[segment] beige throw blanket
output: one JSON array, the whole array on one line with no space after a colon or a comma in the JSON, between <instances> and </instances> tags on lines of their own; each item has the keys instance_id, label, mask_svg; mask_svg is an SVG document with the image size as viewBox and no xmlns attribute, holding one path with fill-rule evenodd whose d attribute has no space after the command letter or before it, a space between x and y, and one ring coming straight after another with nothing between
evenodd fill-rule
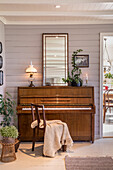
<instances>
[{"instance_id":1,"label":"beige throw blanket","mask_svg":"<svg viewBox=\"0 0 113 170\"><path fill-rule=\"evenodd\" d=\"M54 157L56 152L61 148L63 144L67 145L68 148L72 146L73 142L69 132L67 124L59 120L54 120L52 121L47 121L47 123L45 131L44 140L44 144L43 153L45 156Z\"/></svg>"}]
</instances>

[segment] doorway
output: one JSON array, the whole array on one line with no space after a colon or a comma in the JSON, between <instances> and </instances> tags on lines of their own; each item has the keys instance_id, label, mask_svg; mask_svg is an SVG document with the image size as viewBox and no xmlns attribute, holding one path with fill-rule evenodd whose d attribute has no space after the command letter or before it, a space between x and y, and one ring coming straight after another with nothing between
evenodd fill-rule
<instances>
[{"instance_id":1,"label":"doorway","mask_svg":"<svg viewBox=\"0 0 113 170\"><path fill-rule=\"evenodd\" d=\"M100 59L100 102L101 108L100 106L101 116L101 137L113 137L113 33L102 33L100 38L101 45L100 43L101 47L100 54L101 52Z\"/></svg>"}]
</instances>

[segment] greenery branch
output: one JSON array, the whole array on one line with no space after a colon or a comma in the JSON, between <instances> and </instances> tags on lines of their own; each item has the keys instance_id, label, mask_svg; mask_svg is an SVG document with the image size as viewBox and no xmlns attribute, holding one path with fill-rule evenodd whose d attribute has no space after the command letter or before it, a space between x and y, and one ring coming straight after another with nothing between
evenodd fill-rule
<instances>
[{"instance_id":1,"label":"greenery branch","mask_svg":"<svg viewBox=\"0 0 113 170\"><path fill-rule=\"evenodd\" d=\"M62 79L65 83L68 82L66 83L72 82L70 83L74 82L79 83L80 81L82 85L82 79L80 78L81 72L82 74L81 69L80 70L76 63L76 57L78 54L79 53L84 50L80 49L77 49L79 50L73 51L71 65L72 63L72 67L73 69L71 71L71 76L69 72L68 71L68 75L67 79L63 78Z\"/></svg>"},{"instance_id":2,"label":"greenery branch","mask_svg":"<svg viewBox=\"0 0 113 170\"><path fill-rule=\"evenodd\" d=\"M3 115L3 121L1 121L0 125L5 126L10 126L12 118L12 117L14 114L15 111L16 113L15 105L15 101L13 100L11 95L7 92L6 93L4 98L2 94L0 94L0 114Z\"/></svg>"}]
</instances>

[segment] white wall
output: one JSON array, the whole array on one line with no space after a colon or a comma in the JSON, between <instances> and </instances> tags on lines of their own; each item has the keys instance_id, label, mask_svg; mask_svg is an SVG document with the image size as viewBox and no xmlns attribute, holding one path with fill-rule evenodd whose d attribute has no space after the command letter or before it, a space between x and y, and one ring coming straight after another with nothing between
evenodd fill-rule
<instances>
[{"instance_id":1,"label":"white wall","mask_svg":"<svg viewBox=\"0 0 113 170\"><path fill-rule=\"evenodd\" d=\"M3 58L3 66L0 70L4 71L3 72L3 76L4 74L3 78L4 82L2 86L0 86L0 94L4 94L5 90L5 36L4 29L4 25L0 20L0 42L2 42L3 52L0 54Z\"/></svg>"},{"instance_id":2,"label":"white wall","mask_svg":"<svg viewBox=\"0 0 113 170\"><path fill-rule=\"evenodd\" d=\"M4 29L4 25L0 20L0 42L2 42L3 51L0 55L3 57L3 66L0 70L4 71L3 72L4 78L3 76L3 81L4 81L2 86L0 86L0 94L4 95L5 89L5 36ZM1 114L0 117L0 123L3 119L3 117ZM0 134L0 136L0 141L2 138Z\"/></svg>"},{"instance_id":3,"label":"white wall","mask_svg":"<svg viewBox=\"0 0 113 170\"><path fill-rule=\"evenodd\" d=\"M13 26L5 26L6 38L6 81L7 91L8 91L13 95L14 99L17 99L17 87L20 86L28 86L28 74L24 72L26 68L29 65L31 60L32 60L34 66L37 68L38 72L35 76L35 85L38 86L42 85L42 33L68 33L69 35L69 67L71 70L71 62L72 52L80 48L84 51L80 54L89 54L89 68L82 68L83 76L87 73L88 73L89 81L89 85L90 85L94 86L95 94L96 115L95 116L95 131L96 139L99 135L99 131L100 127L99 120L100 120L99 105L99 77L100 46L99 48L100 40L100 33L103 32L112 32L113 30L113 25L63 25L65 26L60 25L54 26L56 25L43 26L45 25L39 26L15 26L11 25Z\"/></svg>"}]
</instances>

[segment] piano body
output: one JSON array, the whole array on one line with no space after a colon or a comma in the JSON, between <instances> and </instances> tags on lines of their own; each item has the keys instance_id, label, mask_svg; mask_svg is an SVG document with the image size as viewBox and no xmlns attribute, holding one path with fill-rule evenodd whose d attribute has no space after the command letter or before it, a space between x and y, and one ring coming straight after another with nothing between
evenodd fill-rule
<instances>
[{"instance_id":1,"label":"piano body","mask_svg":"<svg viewBox=\"0 0 113 170\"><path fill-rule=\"evenodd\" d=\"M31 141L32 139L33 132L30 125L31 125L32 119L30 103L40 104L44 104L45 108L46 119L49 120L58 119L63 121L67 123L71 135L73 140L76 141L90 141L94 142L94 118L95 114L94 95L94 87L90 87L88 86L84 87L60 86L43 86L39 87L18 87L18 104L17 108L18 122L18 127L21 139L21 141ZM43 135L41 131L39 135L37 138L38 142L43 140Z\"/></svg>"}]
</instances>

